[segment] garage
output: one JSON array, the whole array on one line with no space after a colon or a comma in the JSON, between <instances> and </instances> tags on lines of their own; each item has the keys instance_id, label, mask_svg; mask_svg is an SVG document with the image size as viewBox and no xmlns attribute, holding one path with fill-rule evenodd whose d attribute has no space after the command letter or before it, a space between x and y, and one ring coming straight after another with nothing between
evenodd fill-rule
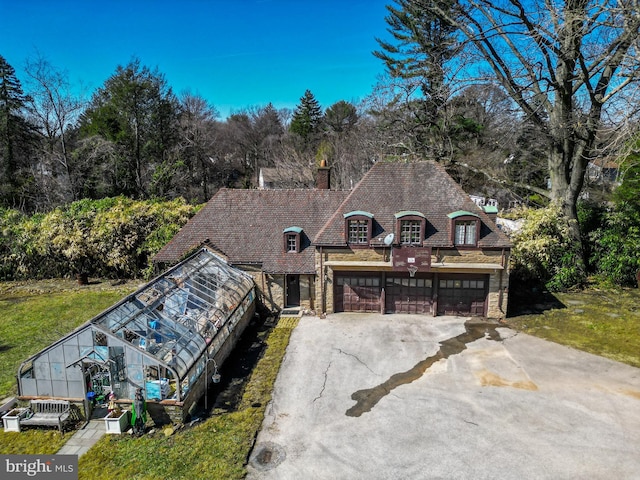
<instances>
[{"instance_id":1,"label":"garage","mask_svg":"<svg viewBox=\"0 0 640 480\"><path fill-rule=\"evenodd\" d=\"M481 316L485 315L485 310L489 281L489 275L479 275L475 276L467 275L455 275L441 275L438 281L438 302L437 311L438 315L464 315Z\"/></svg>"},{"instance_id":2,"label":"garage","mask_svg":"<svg viewBox=\"0 0 640 480\"><path fill-rule=\"evenodd\" d=\"M379 274L373 274L369 275L351 272L339 273L336 272L335 277L334 290L335 312L380 312L381 298L381 282Z\"/></svg>"},{"instance_id":3,"label":"garage","mask_svg":"<svg viewBox=\"0 0 640 480\"><path fill-rule=\"evenodd\" d=\"M414 277L409 277L406 273L401 276L387 276L385 283L385 313L433 314L433 303L432 296L433 282L432 275L428 274L418 274Z\"/></svg>"},{"instance_id":4,"label":"garage","mask_svg":"<svg viewBox=\"0 0 640 480\"><path fill-rule=\"evenodd\" d=\"M340 273L336 272L334 279L334 312L379 312L381 308L383 287L384 285L384 313L396 313L434 315L434 290L437 285L437 315L485 316L489 282L489 275L447 274L436 279L432 273L417 272L413 278L406 274L388 273L384 278L381 273L344 272Z\"/></svg>"}]
</instances>

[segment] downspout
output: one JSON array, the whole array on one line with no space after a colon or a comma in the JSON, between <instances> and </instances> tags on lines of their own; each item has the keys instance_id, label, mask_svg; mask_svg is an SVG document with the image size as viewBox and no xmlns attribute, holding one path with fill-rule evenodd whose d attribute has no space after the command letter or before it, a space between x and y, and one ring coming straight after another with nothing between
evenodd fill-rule
<instances>
[{"instance_id":1,"label":"downspout","mask_svg":"<svg viewBox=\"0 0 640 480\"><path fill-rule=\"evenodd\" d=\"M324 247L320 246L320 275L321 303L320 307L321 311L321 315L325 313L325 291L324 284L325 280L324 278L323 255L323 248Z\"/></svg>"},{"instance_id":2,"label":"downspout","mask_svg":"<svg viewBox=\"0 0 640 480\"><path fill-rule=\"evenodd\" d=\"M499 279L499 309L502 314L506 316L506 313L503 309L503 300L504 296L503 289L503 274L505 266L505 250L503 247L501 255L501 265L504 269L500 270Z\"/></svg>"},{"instance_id":3,"label":"downspout","mask_svg":"<svg viewBox=\"0 0 640 480\"><path fill-rule=\"evenodd\" d=\"M505 313L502 307L503 299L503 290L502 286L503 278L503 270L500 270L499 275L499 310L502 314L506 314Z\"/></svg>"}]
</instances>

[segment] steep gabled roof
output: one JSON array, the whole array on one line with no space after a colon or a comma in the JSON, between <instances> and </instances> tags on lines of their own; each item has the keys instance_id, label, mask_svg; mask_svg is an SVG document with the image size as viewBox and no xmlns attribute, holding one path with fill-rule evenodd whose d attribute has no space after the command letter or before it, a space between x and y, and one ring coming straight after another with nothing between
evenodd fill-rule
<instances>
[{"instance_id":1,"label":"steep gabled roof","mask_svg":"<svg viewBox=\"0 0 640 480\"><path fill-rule=\"evenodd\" d=\"M211 199L175 236L153 259L157 262L174 263L190 250L200 245L207 240L233 264L260 264L263 270L270 273L315 273L314 249L309 243L346 197L348 192L310 189L280 190L257 190L221 189ZM284 252L283 230L291 226L302 227L301 241L302 247L299 253Z\"/></svg>"},{"instance_id":2,"label":"steep gabled roof","mask_svg":"<svg viewBox=\"0 0 640 480\"><path fill-rule=\"evenodd\" d=\"M310 189L261 190L221 189L175 236L154 258L155 262L176 263L186 253L208 241L212 248L226 257L231 264L257 264L267 273L315 274L314 245L333 246L346 246L345 231L345 213L362 212L373 215L372 245L382 245L385 235L395 233L396 213L421 213L426 217L427 223L425 246L446 247L451 245L449 214L461 211L469 212L483 221L479 242L480 247L510 247L509 240L438 163L424 162L396 163L380 162L375 164L351 192ZM301 251L297 253L285 252L283 232L290 227L301 227Z\"/></svg>"},{"instance_id":3,"label":"steep gabled roof","mask_svg":"<svg viewBox=\"0 0 640 480\"><path fill-rule=\"evenodd\" d=\"M377 162L355 187L314 239L315 245L346 245L344 214L354 211L363 210L373 214L373 224L372 244L382 243L382 239L389 233L395 233L395 214L402 211L413 211L423 213L427 220L427 235L425 246L447 246L451 244L449 229L450 220L447 214L458 211L468 211L479 217L484 223L479 242L480 247L507 247L511 245L508 239L439 164L429 161L407 163L391 162Z\"/></svg>"}]
</instances>

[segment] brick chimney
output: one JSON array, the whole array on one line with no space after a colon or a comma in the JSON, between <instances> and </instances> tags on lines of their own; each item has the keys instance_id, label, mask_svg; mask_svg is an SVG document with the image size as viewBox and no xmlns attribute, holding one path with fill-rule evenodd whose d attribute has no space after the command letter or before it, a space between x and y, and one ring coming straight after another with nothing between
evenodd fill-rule
<instances>
[{"instance_id":1,"label":"brick chimney","mask_svg":"<svg viewBox=\"0 0 640 480\"><path fill-rule=\"evenodd\" d=\"M320 189L329 190L330 188L330 177L331 167L326 167L326 160L323 159L320 164L318 168L316 180L316 189Z\"/></svg>"}]
</instances>

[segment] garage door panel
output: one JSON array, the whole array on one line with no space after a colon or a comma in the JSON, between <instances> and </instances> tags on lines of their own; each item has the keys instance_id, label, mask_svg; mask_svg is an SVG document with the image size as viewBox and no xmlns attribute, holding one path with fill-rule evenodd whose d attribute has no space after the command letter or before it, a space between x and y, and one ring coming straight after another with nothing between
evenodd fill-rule
<instances>
[{"instance_id":1,"label":"garage door panel","mask_svg":"<svg viewBox=\"0 0 640 480\"><path fill-rule=\"evenodd\" d=\"M385 287L386 302L385 311L390 313L428 314L432 313L432 280L431 275L425 274L412 278L405 275L401 276L388 276L386 280Z\"/></svg>"},{"instance_id":2,"label":"garage door panel","mask_svg":"<svg viewBox=\"0 0 640 480\"><path fill-rule=\"evenodd\" d=\"M438 286L438 315L463 315L480 316L484 315L486 303L488 287L488 276L484 275L476 276L450 275L440 279Z\"/></svg>"},{"instance_id":3,"label":"garage door panel","mask_svg":"<svg viewBox=\"0 0 640 480\"><path fill-rule=\"evenodd\" d=\"M349 312L379 312L381 299L381 284L379 276L356 274L358 273L335 273L334 302L334 311L338 312L342 311Z\"/></svg>"}]
</instances>

